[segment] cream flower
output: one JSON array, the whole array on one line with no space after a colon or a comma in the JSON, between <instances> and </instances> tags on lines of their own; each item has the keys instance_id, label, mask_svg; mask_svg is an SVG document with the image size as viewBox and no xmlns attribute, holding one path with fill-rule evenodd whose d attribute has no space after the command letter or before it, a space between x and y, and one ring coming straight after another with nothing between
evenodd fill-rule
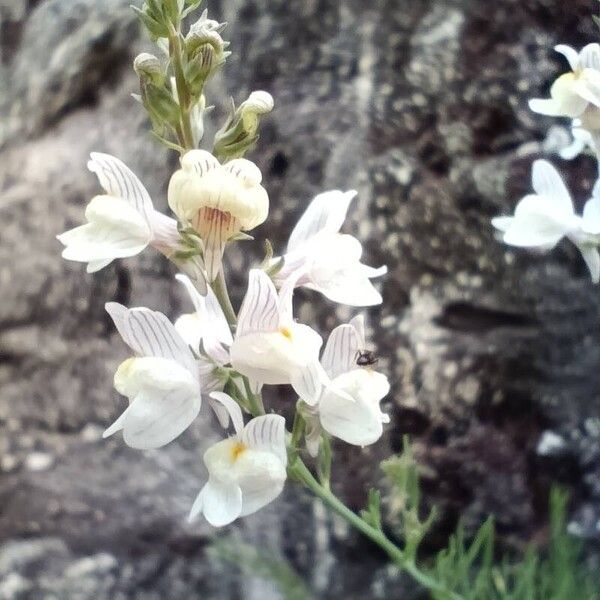
<instances>
[{"instance_id":1,"label":"cream flower","mask_svg":"<svg viewBox=\"0 0 600 600\"><path fill-rule=\"evenodd\" d=\"M586 45L579 53L571 47L566 45L558 45L554 49L566 57L571 67L571 71L560 76L553 84L550 91L551 99L532 99L529 103L531 110L538 113L551 116L563 116L573 118L582 117L588 107L596 108L600 106L600 44L594 43Z\"/></svg>"},{"instance_id":2,"label":"cream flower","mask_svg":"<svg viewBox=\"0 0 600 600\"><path fill-rule=\"evenodd\" d=\"M350 444L364 446L376 442L383 433L383 423L389 422L389 417L380 410L380 402L389 392L390 386L386 376L368 367L357 366L358 354L365 349L363 316L357 316L348 323L335 328L328 339L321 362L331 381L324 389L318 405L318 414L321 425L326 432Z\"/></svg>"},{"instance_id":3,"label":"cream flower","mask_svg":"<svg viewBox=\"0 0 600 600\"><path fill-rule=\"evenodd\" d=\"M253 268L249 274L249 286L240 311L236 333L230 352L232 366L240 373L247 376L257 387L263 384L291 384L300 397L309 405L315 404L319 397L321 386L326 380L326 376L318 360L318 355L322 342L320 335L309 327L295 322L292 313L292 297L295 279L291 277L282 287L279 298L273 283L263 271Z\"/></svg>"},{"instance_id":4,"label":"cream flower","mask_svg":"<svg viewBox=\"0 0 600 600\"><path fill-rule=\"evenodd\" d=\"M184 155L181 161L181 169L174 173L169 183L168 198L170 207L182 222L191 224L201 237L204 244L204 258L210 282L217 276L221 268L222 257L226 243L241 231L249 231L264 222L268 214L269 201L266 190L260 185L262 178L260 170L251 162L245 159L236 159L221 165L213 155L203 150L192 150Z\"/></svg>"},{"instance_id":5,"label":"cream flower","mask_svg":"<svg viewBox=\"0 0 600 600\"><path fill-rule=\"evenodd\" d=\"M593 197L586 205L583 218L575 214L571 197L560 175L551 164L544 160L538 160L533 163L532 176L532 186L535 193L525 196L516 206L514 216L499 217L492 219L492 225L503 234L503 241L507 244L519 247L538 248L549 251L564 237L570 239L580 251L591 274L592 279L596 284L600 279L600 261L595 234L600 232L600 210L596 208L600 200Z\"/></svg>"},{"instance_id":6,"label":"cream flower","mask_svg":"<svg viewBox=\"0 0 600 600\"><path fill-rule=\"evenodd\" d=\"M87 272L93 273L110 264L114 259L135 256L150 245L169 257L192 277L201 290L205 287L202 263L198 257L180 261L174 256L180 248L180 236L177 229L177 222L154 209L148 192L133 172L120 160L107 154L93 153L87 167L97 175L105 194L94 197L86 208L85 216L88 222L56 237L65 247L62 254L64 259L88 263Z\"/></svg>"},{"instance_id":7,"label":"cream flower","mask_svg":"<svg viewBox=\"0 0 600 600\"><path fill-rule=\"evenodd\" d=\"M320 194L314 198L292 231L284 258L283 268L275 276L275 282L279 285L294 272L300 273L296 285L316 290L335 302L356 306L368 306L382 303L381 296L369 279L384 275L388 269L384 266L376 269L360 263L362 244L353 236L339 233L351 201L356 195L356 191L343 192L335 190ZM273 264L280 259L273 259Z\"/></svg>"},{"instance_id":8,"label":"cream flower","mask_svg":"<svg viewBox=\"0 0 600 600\"><path fill-rule=\"evenodd\" d=\"M200 492L193 505L190 514L190 521L202 513L211 525L219 527L229 524L239 517L246 516L257 511L275 499L283 489L286 478L287 456L285 442L285 422L282 416L272 414L253 418L244 428L241 412L236 402L224 393L214 392L211 397L223 403L231 415L237 435L217 443L205 452L203 459L208 471L209 479Z\"/></svg>"},{"instance_id":9,"label":"cream flower","mask_svg":"<svg viewBox=\"0 0 600 600\"><path fill-rule=\"evenodd\" d=\"M125 443L132 447L142 449L156 448L167 444L183 432L198 415L201 404L200 372L191 350L165 315L145 308L128 309L118 303L107 303L106 308L123 339L137 356L126 360L119 366L114 378L114 384L117 391L129 399L130 405L104 433L104 438L122 430Z\"/></svg>"}]
</instances>

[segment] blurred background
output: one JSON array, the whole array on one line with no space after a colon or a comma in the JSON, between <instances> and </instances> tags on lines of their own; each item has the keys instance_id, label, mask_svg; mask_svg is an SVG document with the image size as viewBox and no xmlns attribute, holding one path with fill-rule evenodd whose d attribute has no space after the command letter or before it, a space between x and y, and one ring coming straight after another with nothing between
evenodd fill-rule
<instances>
[{"instance_id":1,"label":"blurred background","mask_svg":"<svg viewBox=\"0 0 600 600\"><path fill-rule=\"evenodd\" d=\"M431 551L443 543L461 515L472 529L493 513L503 547L518 549L547 537L547 500L551 482L560 482L571 492L570 529L583 538L591 565L600 556L600 290L591 283L576 249L564 244L547 256L511 251L494 240L489 218L509 211L529 189L530 163L547 152L546 133L554 121L529 112L526 99L547 94L548 86L567 65L551 48L559 42L579 47L600 37L593 19L596 0L303 0L206 0L210 17L229 22L224 34L233 52L224 71L206 87L208 103L217 105L207 126L206 148L225 114L229 95L239 103L254 89L265 89L275 97L276 110L262 121L259 145L248 156L261 167L272 206L271 219L255 233L281 250L295 221L314 194L332 188L360 190L345 228L364 240L367 265L387 264L390 271L382 286L384 305L367 310L371 337L393 386L385 407L393 419L382 441L367 449L336 447L335 489L354 509L363 506L366 486L379 481L378 460L400 449L403 434L409 433L423 473L426 505L438 505L441 515L429 543ZM192 310L166 261L151 250L89 276L82 265L63 261L55 235L83 222L84 206L100 187L85 167L90 150L112 153L127 163L148 187L158 209L166 209L166 184L178 158L151 139L143 110L130 96L139 86L130 62L138 52L153 49L125 0L0 0L0 599L279 599L273 583L248 577L205 552L216 534L256 545L290 562L319 599L417 598L412 582L389 571L382 553L333 518L314 499L292 485L268 508L221 531L185 519L204 478L202 450L221 434L207 417L166 448L145 453L126 448L119 436L102 442L101 433L126 405L111 386L114 369L128 353L103 310L109 300L161 310L172 318ZM298 317L326 332L353 313L307 291L297 294ZM571 163L554 158L582 207L596 176L596 162L585 157ZM235 303L245 290L245 267L260 256L260 244L243 243L228 254ZM270 400L285 411L285 393Z\"/></svg>"}]
</instances>

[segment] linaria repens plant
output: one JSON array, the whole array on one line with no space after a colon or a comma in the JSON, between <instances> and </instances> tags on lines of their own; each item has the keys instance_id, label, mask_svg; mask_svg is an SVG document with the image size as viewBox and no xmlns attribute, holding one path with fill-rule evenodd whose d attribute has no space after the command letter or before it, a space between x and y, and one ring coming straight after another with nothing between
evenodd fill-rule
<instances>
[{"instance_id":1,"label":"linaria repens plant","mask_svg":"<svg viewBox=\"0 0 600 600\"><path fill-rule=\"evenodd\" d=\"M176 277L188 292L193 310L171 323L164 314L145 308L129 308L110 301L105 306L123 340L134 354L120 365L114 376L115 388L130 404L105 432L105 437L120 434L127 445L142 449L158 448L177 438L197 418L209 418L201 410L208 404L224 430L231 426L234 433L206 449L203 459L209 474L190 510L190 521L201 517L218 528L257 511L277 498L289 479L308 488L327 506L381 548L393 562L437 597L452 600L470 597L448 575L449 560L461 565L452 550L430 573L417 564L417 548L434 520L434 512L424 519L420 516L418 476L408 446L402 455L384 462L382 467L395 486L389 517L400 525L402 543L394 541L384 532L380 492L370 489L367 507L357 515L330 491L332 457L331 436L358 447L376 443L389 419L379 405L391 388L386 375L375 369L376 358L368 348L361 314L333 330L324 348L321 336L308 325L297 322L293 308L294 289L303 285L331 301L355 307L378 305L383 299L371 281L386 274L386 266L374 268L361 263L362 246L354 236L341 232L348 209L358 192L333 190L316 195L292 231L285 251L276 258L269 243L264 261L249 270L247 292L238 311L230 304L222 258L230 244L253 239L248 234L267 219L269 210L268 183L263 185L261 170L244 155L257 144L260 121L274 108L273 98L265 91L254 91L237 108L232 104L227 120L217 132L210 152L204 139L204 118L208 111L204 85L227 61L229 44L221 37L226 25L210 19L206 11L186 28L183 21L198 8L202 0L149 0L135 10L158 47L156 54L143 53L133 62L141 87L136 98L148 113L154 138L180 154L180 167L169 178L168 203L176 218L157 213L143 184L118 158L94 152L87 167L96 174L105 193L92 199L85 212L87 223L58 236L66 259L87 263L88 273L97 271L116 259L134 256L150 245L166 256L181 271ZM574 214L570 196L555 170L543 160L534 165L533 194L521 200L514 216L495 220L507 243L548 248L567 236L582 252L594 279L599 277L600 184L580 217ZM578 54L561 46L574 71L554 85L551 100L535 102L534 108L579 119L584 127L595 120L598 49L594 45ZM261 391L264 386L284 384L297 396L295 417L289 431L283 417L264 409ZM303 460L308 456L314 471Z\"/></svg>"},{"instance_id":2,"label":"linaria repens plant","mask_svg":"<svg viewBox=\"0 0 600 600\"><path fill-rule=\"evenodd\" d=\"M500 233L503 241L509 245L546 251L551 250L563 238L568 238L580 251L594 283L599 283L600 277L600 178L596 183L581 215L576 214L570 194L557 170L546 160L536 160L532 169L532 187L534 192L521 199L515 209L514 216L495 217L491 223ZM560 76L552 85L549 99L533 99L528 103L532 111L543 115L572 118L573 143L560 151L561 157L570 160L590 147L600 162L600 43L587 44L580 52L567 45L557 45L554 50L564 55L572 70Z\"/></svg>"}]
</instances>

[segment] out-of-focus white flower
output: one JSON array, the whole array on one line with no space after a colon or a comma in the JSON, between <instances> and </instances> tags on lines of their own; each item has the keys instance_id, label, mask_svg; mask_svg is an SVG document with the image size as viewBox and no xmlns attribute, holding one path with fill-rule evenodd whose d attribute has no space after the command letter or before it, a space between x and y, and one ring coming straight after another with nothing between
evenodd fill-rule
<instances>
[{"instance_id":1,"label":"out-of-focus white flower","mask_svg":"<svg viewBox=\"0 0 600 600\"><path fill-rule=\"evenodd\" d=\"M306 287L320 292L332 301L355 306L368 306L382 303L381 296L369 279L384 275L387 271L387 267L373 268L361 263L362 244L353 236L339 233L350 203L357 193L356 191L343 192L336 190L316 195L292 231L284 258L283 268L274 276L278 286L294 272L300 272L296 285ZM280 259L273 259L273 264Z\"/></svg>"},{"instance_id":2,"label":"out-of-focus white flower","mask_svg":"<svg viewBox=\"0 0 600 600\"><path fill-rule=\"evenodd\" d=\"M167 444L183 432L198 415L201 404L201 387L198 366L190 349L164 314L144 308L129 309L117 303L107 303L106 308L124 341L135 353L136 357L125 360L119 367L113 380L116 390L130 400L129 406L121 415L104 433L104 438L122 430L125 443L132 447L142 449L156 448Z\"/></svg>"},{"instance_id":3,"label":"out-of-focus white flower","mask_svg":"<svg viewBox=\"0 0 600 600\"><path fill-rule=\"evenodd\" d=\"M592 133L582 127L580 120L577 119L573 121L571 128L572 142L559 150L559 156L565 160L572 160L584 152L589 149L595 154L597 153L596 142Z\"/></svg>"},{"instance_id":4,"label":"out-of-focus white flower","mask_svg":"<svg viewBox=\"0 0 600 600\"><path fill-rule=\"evenodd\" d=\"M261 186L262 174L255 164L245 159L236 159L221 165L213 155L203 150L192 150L184 155L181 161L181 169L174 173L169 183L168 198L170 207L182 222L189 223L199 234L204 244L204 260L210 282L215 279L221 268L221 262L226 242L242 231L248 231L261 224L267 218L269 202L266 190Z\"/></svg>"},{"instance_id":5,"label":"out-of-focus white flower","mask_svg":"<svg viewBox=\"0 0 600 600\"><path fill-rule=\"evenodd\" d=\"M595 136L589 131L583 128L580 119L573 119L571 125L568 129L561 125L554 125L550 127L542 146L543 153L555 153L565 160L572 160L583 153L591 152L597 155Z\"/></svg>"},{"instance_id":6,"label":"out-of-focus white flower","mask_svg":"<svg viewBox=\"0 0 600 600\"><path fill-rule=\"evenodd\" d=\"M203 270L199 257L178 261L175 256L180 247L180 237L175 220L155 210L148 192L138 178L122 161L108 154L92 153L87 167L97 175L105 194L94 197L88 205L85 214L87 222L56 237L65 246L62 255L65 259L88 263L86 272L93 273L110 264L114 259L135 256L150 245L173 260L192 277L200 289L205 289Z\"/></svg>"},{"instance_id":7,"label":"out-of-focus white flower","mask_svg":"<svg viewBox=\"0 0 600 600\"><path fill-rule=\"evenodd\" d=\"M597 283L600 278L600 257L597 247L597 242L592 235L597 227L600 234L600 212L597 207L600 200L593 198L587 203L583 218L575 214L571 197L560 175L552 165L544 160L538 160L533 163L532 176L532 184L535 194L526 195L516 206L514 216L492 218L492 225L503 233L503 241L507 244L519 247L538 248L549 251L564 237L569 238L579 249L590 272L593 281Z\"/></svg>"},{"instance_id":8,"label":"out-of-focus white flower","mask_svg":"<svg viewBox=\"0 0 600 600\"><path fill-rule=\"evenodd\" d=\"M217 443L205 452L203 459L210 477L193 504L190 514L190 520L202 513L211 525L219 527L229 524L239 517L254 513L275 499L282 491L286 478L287 456L285 442L285 421L283 417L273 414L256 417L248 422L244 428L240 409L233 399L223 393L213 392L211 396L222 403L230 413L236 432L235 436Z\"/></svg>"},{"instance_id":9,"label":"out-of-focus white flower","mask_svg":"<svg viewBox=\"0 0 600 600\"><path fill-rule=\"evenodd\" d=\"M318 359L318 354L322 344L322 340L319 334L309 327L294 321L292 311L292 299L295 277L293 276L284 283L278 297L274 284L262 270L252 269L249 274L249 286L238 317L236 333L230 352L232 366L240 373L246 376L257 386L264 384L291 384L300 397L309 405L315 404L320 394L321 386L327 379Z\"/></svg>"},{"instance_id":10,"label":"out-of-focus white flower","mask_svg":"<svg viewBox=\"0 0 600 600\"><path fill-rule=\"evenodd\" d=\"M362 315L358 315L347 324L336 327L329 337L321 361L324 368L331 381L324 389L318 405L318 412L321 425L326 432L350 444L364 446L376 442L383 433L383 423L389 423L389 416L381 411L380 402L389 393L390 387L387 377L368 366L362 367L357 364L359 353L365 349L364 326Z\"/></svg>"},{"instance_id":11,"label":"out-of-focus white flower","mask_svg":"<svg viewBox=\"0 0 600 600\"><path fill-rule=\"evenodd\" d=\"M538 113L551 116L564 116L572 118L582 117L588 107L600 107L600 45L596 43L586 45L579 53L569 45L558 45L554 49L566 57L571 67L571 71L560 76L553 84L550 91L551 99L533 99L528 102L531 110Z\"/></svg>"}]
</instances>

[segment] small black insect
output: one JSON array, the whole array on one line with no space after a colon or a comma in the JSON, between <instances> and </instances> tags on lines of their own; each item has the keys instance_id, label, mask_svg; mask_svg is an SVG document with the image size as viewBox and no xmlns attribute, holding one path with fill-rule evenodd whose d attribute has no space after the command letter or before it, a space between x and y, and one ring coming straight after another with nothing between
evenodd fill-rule
<instances>
[{"instance_id":1,"label":"small black insect","mask_svg":"<svg viewBox=\"0 0 600 600\"><path fill-rule=\"evenodd\" d=\"M359 366L372 366L378 362L378 358L373 351L367 350L358 350L356 354L356 364Z\"/></svg>"}]
</instances>

